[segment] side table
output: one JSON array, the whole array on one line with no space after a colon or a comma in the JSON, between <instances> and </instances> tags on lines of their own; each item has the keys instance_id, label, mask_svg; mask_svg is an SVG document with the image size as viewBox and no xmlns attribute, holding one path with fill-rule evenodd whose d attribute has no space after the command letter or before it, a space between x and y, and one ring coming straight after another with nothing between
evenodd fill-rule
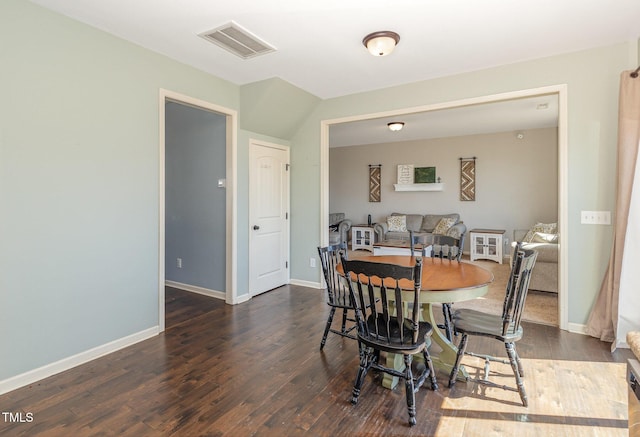
<instances>
[{"instance_id":1,"label":"side table","mask_svg":"<svg viewBox=\"0 0 640 437\"><path fill-rule=\"evenodd\" d=\"M470 258L472 262L478 259L486 259L495 261L502 265L503 261L503 240L506 230L488 229L471 229L470 234L471 238L470 245L471 254Z\"/></svg>"},{"instance_id":2,"label":"side table","mask_svg":"<svg viewBox=\"0 0 640 437\"><path fill-rule=\"evenodd\" d=\"M372 252L374 251L373 246L375 242L375 232L373 226L362 224L351 226L352 236L352 250L364 249Z\"/></svg>"}]
</instances>

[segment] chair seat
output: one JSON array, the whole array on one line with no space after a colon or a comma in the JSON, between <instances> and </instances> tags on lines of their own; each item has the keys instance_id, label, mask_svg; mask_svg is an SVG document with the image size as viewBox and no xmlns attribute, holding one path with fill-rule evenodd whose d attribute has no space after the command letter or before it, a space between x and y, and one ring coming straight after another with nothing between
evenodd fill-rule
<instances>
[{"instance_id":1,"label":"chair seat","mask_svg":"<svg viewBox=\"0 0 640 437\"><path fill-rule=\"evenodd\" d=\"M502 335L502 316L485 313L470 309L460 309L455 311L452 317L453 319L454 329L458 332L491 337L506 342L512 342L517 341L522 338L523 330L521 326L514 330L510 328L505 335Z\"/></svg>"},{"instance_id":2,"label":"chair seat","mask_svg":"<svg viewBox=\"0 0 640 437\"><path fill-rule=\"evenodd\" d=\"M400 329L396 317L391 317L389 325L391 330L387 333L387 324L382 314L379 314L377 318L372 314L368 317L366 322L369 333L368 335L358 334L359 339L368 346L387 352L409 354L413 354L421 351L425 346L425 337L431 335L433 328L431 324L427 322L419 322L417 342L413 343L413 336L409 321L407 321L403 327L403 336L401 340ZM377 336L376 332L380 333Z\"/></svg>"}]
</instances>

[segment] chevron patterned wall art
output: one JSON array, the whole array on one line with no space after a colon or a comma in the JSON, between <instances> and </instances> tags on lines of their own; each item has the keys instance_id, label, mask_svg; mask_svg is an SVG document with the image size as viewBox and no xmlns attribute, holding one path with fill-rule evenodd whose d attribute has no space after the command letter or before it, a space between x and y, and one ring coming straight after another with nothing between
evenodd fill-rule
<instances>
[{"instance_id":1,"label":"chevron patterned wall art","mask_svg":"<svg viewBox=\"0 0 640 437\"><path fill-rule=\"evenodd\" d=\"M460 173L461 177L460 182L460 201L475 201L475 180L476 176L475 169L476 156L472 158L460 158Z\"/></svg>"},{"instance_id":2,"label":"chevron patterned wall art","mask_svg":"<svg viewBox=\"0 0 640 437\"><path fill-rule=\"evenodd\" d=\"M381 164L376 165L369 165L369 202L381 202Z\"/></svg>"}]
</instances>

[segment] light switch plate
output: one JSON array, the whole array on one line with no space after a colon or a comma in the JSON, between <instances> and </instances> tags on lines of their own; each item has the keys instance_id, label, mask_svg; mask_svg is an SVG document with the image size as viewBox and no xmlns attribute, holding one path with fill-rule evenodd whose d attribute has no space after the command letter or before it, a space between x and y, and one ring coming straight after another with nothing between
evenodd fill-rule
<instances>
[{"instance_id":1,"label":"light switch plate","mask_svg":"<svg viewBox=\"0 0 640 437\"><path fill-rule=\"evenodd\" d=\"M581 211L581 224L588 224L611 225L611 211Z\"/></svg>"}]
</instances>

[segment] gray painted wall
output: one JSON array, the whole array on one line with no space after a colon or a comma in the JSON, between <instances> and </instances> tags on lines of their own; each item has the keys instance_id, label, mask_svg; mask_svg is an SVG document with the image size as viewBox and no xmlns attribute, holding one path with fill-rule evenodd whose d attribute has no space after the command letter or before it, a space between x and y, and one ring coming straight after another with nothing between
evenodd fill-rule
<instances>
[{"instance_id":1,"label":"gray painted wall","mask_svg":"<svg viewBox=\"0 0 640 437\"><path fill-rule=\"evenodd\" d=\"M221 292L226 291L226 189L217 187L218 179L226 179L226 116L176 103L170 102L166 104L166 188L165 279ZM179 257L183 261L180 269L176 263Z\"/></svg>"},{"instance_id":2,"label":"gray painted wall","mask_svg":"<svg viewBox=\"0 0 640 437\"><path fill-rule=\"evenodd\" d=\"M528 229L535 221L557 222L558 188L558 145L556 128L525 130L523 140L516 139L515 132L507 132L469 136L334 148L330 149L330 196L329 203L331 212L343 212L356 223L366 223L368 213L374 221L386 221L386 216L394 212L419 213L459 213L469 230L473 228L505 229L507 238L512 239L514 229ZM398 164L412 164L417 167L436 167L437 176L442 178L445 188L443 192L395 192L393 185L397 180L397 168ZM460 157L476 157L476 201L461 201L459 195ZM381 183L381 202L372 203L368 201L368 164L382 164Z\"/></svg>"}]
</instances>

